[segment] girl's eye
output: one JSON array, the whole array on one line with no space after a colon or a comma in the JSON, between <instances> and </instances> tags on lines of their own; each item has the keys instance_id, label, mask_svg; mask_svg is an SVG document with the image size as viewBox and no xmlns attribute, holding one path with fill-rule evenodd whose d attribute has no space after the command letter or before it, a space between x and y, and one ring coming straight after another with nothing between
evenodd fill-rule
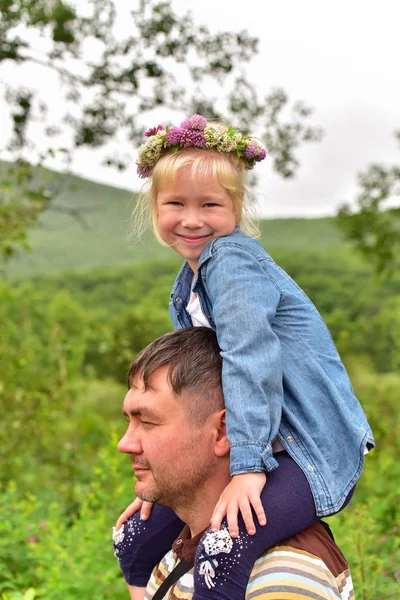
<instances>
[{"instance_id":1,"label":"girl's eye","mask_svg":"<svg viewBox=\"0 0 400 600\"><path fill-rule=\"evenodd\" d=\"M210 203L207 203L203 206L208 207L214 207L219 206L218 204L213 202L208 202Z\"/></svg>"},{"instance_id":2,"label":"girl's eye","mask_svg":"<svg viewBox=\"0 0 400 600\"><path fill-rule=\"evenodd\" d=\"M181 206L182 204L181 202L177 201L172 201L168 202L168 205L177 206Z\"/></svg>"}]
</instances>

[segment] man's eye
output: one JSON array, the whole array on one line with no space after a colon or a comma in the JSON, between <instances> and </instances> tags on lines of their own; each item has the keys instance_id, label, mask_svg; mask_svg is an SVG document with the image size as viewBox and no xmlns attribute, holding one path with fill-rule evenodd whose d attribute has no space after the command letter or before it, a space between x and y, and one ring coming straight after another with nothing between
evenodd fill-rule
<instances>
[{"instance_id":1,"label":"man's eye","mask_svg":"<svg viewBox=\"0 0 400 600\"><path fill-rule=\"evenodd\" d=\"M154 425L154 423L147 421L143 421L142 419L141 424L141 425L146 426L150 426Z\"/></svg>"}]
</instances>

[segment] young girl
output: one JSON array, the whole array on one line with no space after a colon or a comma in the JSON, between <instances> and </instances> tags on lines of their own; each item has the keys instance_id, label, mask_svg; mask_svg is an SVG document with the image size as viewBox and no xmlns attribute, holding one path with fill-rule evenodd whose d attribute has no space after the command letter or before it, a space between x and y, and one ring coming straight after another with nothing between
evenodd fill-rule
<instances>
[{"instance_id":1,"label":"young girl","mask_svg":"<svg viewBox=\"0 0 400 600\"><path fill-rule=\"evenodd\" d=\"M151 215L156 236L185 259L171 292L170 311L175 329L199 324L212 327L216 332L223 362L222 383L227 412L227 429L231 447L230 459L232 480L221 496L196 555L194 600L243 599L249 573L255 561L264 551L307 527L320 517L335 514L348 503L363 467L364 455L374 444L373 436L327 328L313 304L299 287L273 260L254 237L255 229L249 218L250 205L244 183L245 172L265 158L266 153L256 140L218 124L209 124L201 115L194 115L178 127L164 128L160 125L146 132L148 140L139 150L138 173L142 178L150 177L150 188L140 196L135 216L140 229L147 213ZM155 505L144 529L138 512L114 535L115 547L126 579L132 586L132 598L141 597L151 569L169 549L182 525L169 509ZM210 556L210 540L224 523L226 515L236 566L227 578L219 572L217 555L212 582L204 567ZM123 517L142 507L142 517L149 517L149 506L137 499ZM257 517L259 527L254 524L252 509Z\"/></svg>"}]
</instances>

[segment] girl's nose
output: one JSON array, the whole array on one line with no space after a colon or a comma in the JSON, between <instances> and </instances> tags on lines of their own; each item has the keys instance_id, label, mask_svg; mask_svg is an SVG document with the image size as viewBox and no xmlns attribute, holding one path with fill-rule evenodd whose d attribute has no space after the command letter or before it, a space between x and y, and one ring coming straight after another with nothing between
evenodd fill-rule
<instances>
[{"instance_id":1,"label":"girl's nose","mask_svg":"<svg viewBox=\"0 0 400 600\"><path fill-rule=\"evenodd\" d=\"M142 448L140 440L135 429L131 426L129 426L125 434L118 443L117 447L119 452L131 454L133 453L135 454L139 454L142 452Z\"/></svg>"},{"instance_id":2,"label":"girl's nose","mask_svg":"<svg viewBox=\"0 0 400 600\"><path fill-rule=\"evenodd\" d=\"M203 226L203 220L201 215L199 211L192 209L186 209L182 215L181 222L182 226L191 229L199 228Z\"/></svg>"}]
</instances>

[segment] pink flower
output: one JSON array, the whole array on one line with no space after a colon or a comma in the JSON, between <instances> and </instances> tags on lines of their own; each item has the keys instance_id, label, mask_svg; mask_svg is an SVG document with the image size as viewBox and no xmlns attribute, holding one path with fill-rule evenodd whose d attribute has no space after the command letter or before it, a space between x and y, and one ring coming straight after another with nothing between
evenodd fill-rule
<instances>
[{"instance_id":1,"label":"pink flower","mask_svg":"<svg viewBox=\"0 0 400 600\"><path fill-rule=\"evenodd\" d=\"M46 527L47 523L48 522L44 520L40 522L39 527L42 528Z\"/></svg>"},{"instance_id":2,"label":"pink flower","mask_svg":"<svg viewBox=\"0 0 400 600\"><path fill-rule=\"evenodd\" d=\"M254 158L258 155L260 150L258 145L256 141L252 140L248 144L244 150L244 156L247 158Z\"/></svg>"},{"instance_id":3,"label":"pink flower","mask_svg":"<svg viewBox=\"0 0 400 600\"><path fill-rule=\"evenodd\" d=\"M152 170L152 167L148 165L144 165L146 166L138 166L137 169L137 173L140 178L144 178L148 177Z\"/></svg>"},{"instance_id":4,"label":"pink flower","mask_svg":"<svg viewBox=\"0 0 400 600\"><path fill-rule=\"evenodd\" d=\"M204 137L202 133L203 132L199 132L189 129L184 129L182 132L180 143L181 146L184 147L197 146L196 142L202 143L203 145L204 145ZM200 138L199 137L199 133L202 138L202 142Z\"/></svg>"},{"instance_id":5,"label":"pink flower","mask_svg":"<svg viewBox=\"0 0 400 600\"><path fill-rule=\"evenodd\" d=\"M158 130L159 131L160 131L164 128L160 125L156 126L158 127L153 127L148 129L145 133L146 138L147 137L150 137L156 134Z\"/></svg>"},{"instance_id":6,"label":"pink flower","mask_svg":"<svg viewBox=\"0 0 400 600\"><path fill-rule=\"evenodd\" d=\"M192 145L198 148L203 148L205 144L204 134L203 131L192 131Z\"/></svg>"},{"instance_id":7,"label":"pink flower","mask_svg":"<svg viewBox=\"0 0 400 600\"><path fill-rule=\"evenodd\" d=\"M198 114L194 114L189 120L190 126L191 128L196 130L203 131L207 125L207 123L206 119L202 116Z\"/></svg>"},{"instance_id":8,"label":"pink flower","mask_svg":"<svg viewBox=\"0 0 400 600\"><path fill-rule=\"evenodd\" d=\"M255 158L256 161L259 162L265 159L267 154L265 149L263 147Z\"/></svg>"},{"instance_id":9,"label":"pink flower","mask_svg":"<svg viewBox=\"0 0 400 600\"><path fill-rule=\"evenodd\" d=\"M192 129L191 124L189 119L185 119L187 120L182 121L180 125L180 128L183 129Z\"/></svg>"},{"instance_id":10,"label":"pink flower","mask_svg":"<svg viewBox=\"0 0 400 600\"><path fill-rule=\"evenodd\" d=\"M28 538L28 542L31 543L38 543L38 538L35 536L31 536L29 537Z\"/></svg>"},{"instance_id":11,"label":"pink flower","mask_svg":"<svg viewBox=\"0 0 400 600\"><path fill-rule=\"evenodd\" d=\"M169 144L174 145L178 145L180 144L183 131L180 127L171 127L166 134L166 140Z\"/></svg>"}]
</instances>

